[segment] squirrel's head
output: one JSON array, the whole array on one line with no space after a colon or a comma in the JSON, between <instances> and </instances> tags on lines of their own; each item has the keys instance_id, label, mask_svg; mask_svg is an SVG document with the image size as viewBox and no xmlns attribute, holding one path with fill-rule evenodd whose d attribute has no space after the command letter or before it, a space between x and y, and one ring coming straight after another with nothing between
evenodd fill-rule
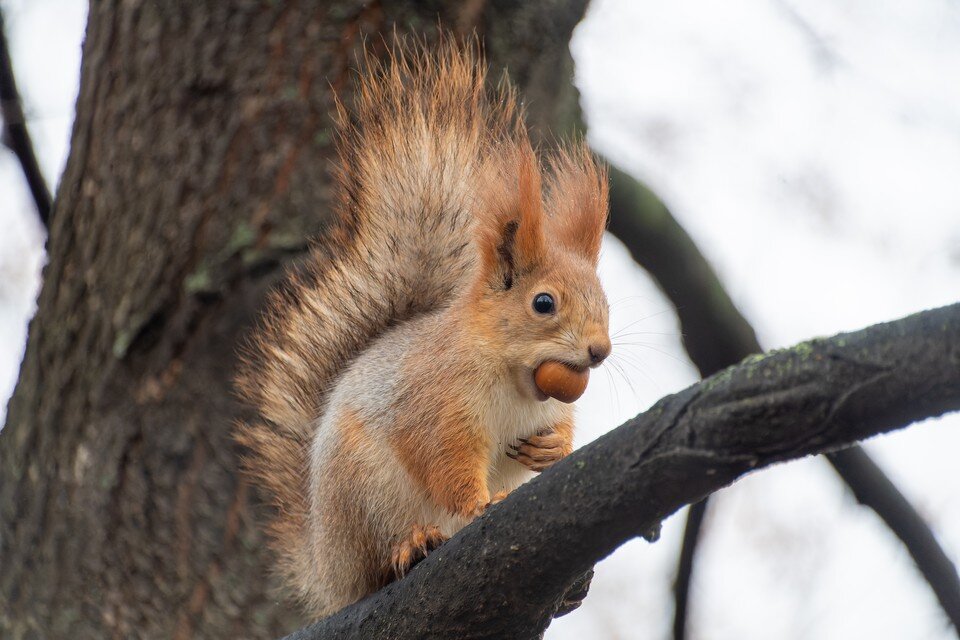
<instances>
[{"instance_id":1,"label":"squirrel's head","mask_svg":"<svg viewBox=\"0 0 960 640\"><path fill-rule=\"evenodd\" d=\"M583 144L553 154L543 171L535 153L527 144L514 150L490 173L491 183L484 196L484 205L477 228L480 265L470 296L479 309L482 331L500 353L524 393L542 400L546 398L533 382L534 370L545 361L559 361L578 371L597 366L610 354L608 303L596 271L607 214L607 175Z\"/></svg>"}]
</instances>

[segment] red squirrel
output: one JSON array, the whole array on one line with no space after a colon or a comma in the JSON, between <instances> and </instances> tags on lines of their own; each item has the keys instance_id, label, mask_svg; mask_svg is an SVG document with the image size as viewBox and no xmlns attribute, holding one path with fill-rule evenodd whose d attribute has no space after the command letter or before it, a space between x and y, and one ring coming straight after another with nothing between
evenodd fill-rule
<instances>
[{"instance_id":1,"label":"red squirrel","mask_svg":"<svg viewBox=\"0 0 960 640\"><path fill-rule=\"evenodd\" d=\"M270 527L281 576L311 615L324 617L393 581L501 497L572 451L574 399L582 393L588 371L609 355L608 304L595 270L607 215L607 175L581 141L542 155L534 151L513 90L506 82L488 89L484 63L474 48L446 44L433 49L402 47L385 63L369 62L359 78L353 107L338 107L338 197L332 229L313 247L306 265L273 294L262 320L245 349L237 390L260 411L261 420L238 426L237 440L247 448L246 471L272 495L277 514Z\"/></svg>"}]
</instances>

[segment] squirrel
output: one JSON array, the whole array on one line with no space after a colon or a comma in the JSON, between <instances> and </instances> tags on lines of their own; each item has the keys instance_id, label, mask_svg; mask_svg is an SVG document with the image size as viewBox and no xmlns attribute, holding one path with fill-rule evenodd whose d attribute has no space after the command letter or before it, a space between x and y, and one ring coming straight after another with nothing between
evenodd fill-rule
<instances>
[{"instance_id":1,"label":"squirrel","mask_svg":"<svg viewBox=\"0 0 960 640\"><path fill-rule=\"evenodd\" d=\"M269 492L277 514L269 527L279 573L309 614L322 618L403 576L414 564L512 490L572 451L574 398L582 393L587 373L609 354L608 304L596 272L607 215L607 175L581 140L547 154L536 153L524 125L515 91L506 80L488 88L484 61L475 46L446 43L429 50L423 45L401 45L384 63L369 59L359 75L353 107L337 102L338 196L332 228L313 246L305 265L272 294L260 324L243 348L237 386L240 398L259 409L259 420L238 425L236 437L245 452L244 468L250 478ZM551 365L573 380L574 393L551 389L539 374Z\"/></svg>"}]
</instances>

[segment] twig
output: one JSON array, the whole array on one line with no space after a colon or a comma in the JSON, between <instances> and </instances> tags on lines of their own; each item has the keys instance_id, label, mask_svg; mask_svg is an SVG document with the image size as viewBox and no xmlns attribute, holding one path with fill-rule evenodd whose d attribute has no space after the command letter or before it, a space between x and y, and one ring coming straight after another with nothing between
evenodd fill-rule
<instances>
[{"instance_id":1,"label":"twig","mask_svg":"<svg viewBox=\"0 0 960 640\"><path fill-rule=\"evenodd\" d=\"M682 543L674 585L675 610L674 615L674 638L686 638L687 611L689 600L694 558L698 545L698 541L707 507L709 498L704 499L691 505L688 509Z\"/></svg>"},{"instance_id":2,"label":"twig","mask_svg":"<svg viewBox=\"0 0 960 640\"><path fill-rule=\"evenodd\" d=\"M634 258L652 274L676 308L687 352L704 377L762 350L754 330L732 302L715 273L690 237L653 193L624 172L614 169L611 173L611 231L626 244ZM838 453L830 460L837 472L858 496L861 503L873 509L904 544L917 562L918 568L936 593L947 615L956 623L955 612L960 611L960 590L946 587L945 576L956 575L956 568L937 543L928 526L878 467L870 462L880 480L865 487L859 477L859 464L847 469L848 461L870 460L866 453L854 446L849 453ZM693 506L688 514L675 583L674 639L684 640L694 559L707 500L699 507ZM927 532L922 537L915 533L920 527Z\"/></svg>"},{"instance_id":3,"label":"twig","mask_svg":"<svg viewBox=\"0 0 960 640\"><path fill-rule=\"evenodd\" d=\"M37 208L41 222L48 228L52 202L50 193L39 166L25 120L15 80L5 32L5 27L2 10L0 8L0 114L3 118L4 128L3 143L11 149L18 159Z\"/></svg>"},{"instance_id":4,"label":"twig","mask_svg":"<svg viewBox=\"0 0 960 640\"><path fill-rule=\"evenodd\" d=\"M954 565L940 546L930 529L913 506L864 451L860 447L841 450L827 455L827 459L842 476L859 502L874 508L890 529L896 531L933 590L946 614L956 629L960 632L960 578ZM883 502L881 509L873 505Z\"/></svg>"},{"instance_id":5,"label":"twig","mask_svg":"<svg viewBox=\"0 0 960 640\"><path fill-rule=\"evenodd\" d=\"M664 518L746 473L777 462L838 449L854 441L905 426L914 421L960 409L960 303L832 338L813 340L795 348L752 358L658 402L654 407L570 455L493 507L422 561L407 577L319 622L288 637L295 640L351 638L538 638L548 625L566 588L593 564L636 535L656 529Z\"/></svg>"}]
</instances>

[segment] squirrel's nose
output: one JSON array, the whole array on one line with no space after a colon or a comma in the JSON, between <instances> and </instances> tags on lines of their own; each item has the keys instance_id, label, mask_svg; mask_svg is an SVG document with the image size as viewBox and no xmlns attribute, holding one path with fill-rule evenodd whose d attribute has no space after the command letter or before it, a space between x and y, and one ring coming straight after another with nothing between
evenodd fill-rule
<instances>
[{"instance_id":1,"label":"squirrel's nose","mask_svg":"<svg viewBox=\"0 0 960 640\"><path fill-rule=\"evenodd\" d=\"M588 347L588 351L591 363L591 365L597 365L603 361L611 352L611 345L609 341L599 342L592 344Z\"/></svg>"}]
</instances>

